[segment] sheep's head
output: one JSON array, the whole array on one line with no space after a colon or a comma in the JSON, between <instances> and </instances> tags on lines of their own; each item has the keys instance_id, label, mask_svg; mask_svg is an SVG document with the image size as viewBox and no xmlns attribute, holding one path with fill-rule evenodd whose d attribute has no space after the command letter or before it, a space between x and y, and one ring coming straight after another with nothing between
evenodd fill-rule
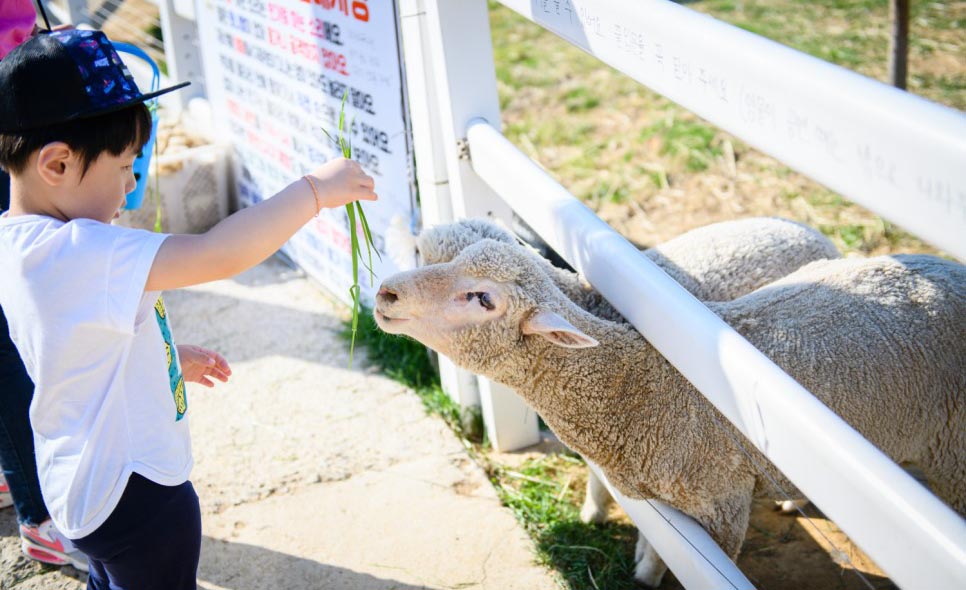
<instances>
[{"instance_id":1,"label":"sheep's head","mask_svg":"<svg viewBox=\"0 0 966 590\"><path fill-rule=\"evenodd\" d=\"M448 356L457 364L492 377L495 369L507 355L518 353L536 338L562 348L584 348L597 345L597 341L573 326L564 316L584 313L558 290L531 254L517 244L484 239L466 247L450 262L435 264L393 275L384 281L377 295L375 313L377 324L386 332L407 335Z\"/></svg>"},{"instance_id":2,"label":"sheep's head","mask_svg":"<svg viewBox=\"0 0 966 590\"><path fill-rule=\"evenodd\" d=\"M516 238L508 231L492 222L480 219L465 219L456 222L432 227L423 230L416 238L416 245L422 265L431 265L451 261L468 246L485 239L490 239L509 244L517 244Z\"/></svg>"}]
</instances>

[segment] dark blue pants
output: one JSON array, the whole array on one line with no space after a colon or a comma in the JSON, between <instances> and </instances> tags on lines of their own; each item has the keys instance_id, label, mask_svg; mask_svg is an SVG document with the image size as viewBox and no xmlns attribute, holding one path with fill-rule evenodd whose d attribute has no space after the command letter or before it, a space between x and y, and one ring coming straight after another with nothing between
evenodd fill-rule
<instances>
[{"instance_id":1,"label":"dark blue pants","mask_svg":"<svg viewBox=\"0 0 966 590\"><path fill-rule=\"evenodd\" d=\"M74 544L88 556L90 569L88 590L195 590L201 543L201 518L198 497L190 482L171 487L157 484L137 474L132 474L119 503L107 521L93 533L81 539L74 540Z\"/></svg>"},{"instance_id":2,"label":"dark blue pants","mask_svg":"<svg viewBox=\"0 0 966 590\"><path fill-rule=\"evenodd\" d=\"M29 409L34 389L33 384L27 374L18 352L10 339L5 316L0 308L0 466L10 488L19 522L30 525L40 524L48 518L48 513L42 498L37 473L32 432L29 421ZM0 211L9 208L9 191L10 177L0 169Z\"/></svg>"},{"instance_id":3,"label":"dark blue pants","mask_svg":"<svg viewBox=\"0 0 966 590\"><path fill-rule=\"evenodd\" d=\"M10 487L19 522L31 525L40 524L48 518L48 513L41 494L37 473L32 431L29 421L29 408L32 398L34 387L25 369L18 352L10 339L5 316L0 308L0 466Z\"/></svg>"}]
</instances>

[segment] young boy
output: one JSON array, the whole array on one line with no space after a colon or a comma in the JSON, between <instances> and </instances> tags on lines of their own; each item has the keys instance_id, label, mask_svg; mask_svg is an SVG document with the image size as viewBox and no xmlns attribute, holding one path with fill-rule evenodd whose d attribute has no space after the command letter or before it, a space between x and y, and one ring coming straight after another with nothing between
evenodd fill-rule
<instances>
[{"instance_id":1,"label":"young boy","mask_svg":"<svg viewBox=\"0 0 966 590\"><path fill-rule=\"evenodd\" d=\"M10 504L15 508L21 540L21 551L30 559L52 565L70 565L87 573L87 557L56 529L45 506L39 484L35 459L33 436L29 421L29 410L34 388L16 348L10 338L5 315L0 307L0 469L0 509ZM1 0L0 5L0 61L14 48L38 32L36 6L31 0ZM9 208L9 175L0 167L0 214ZM64 30L72 28L68 25L60 25L54 30Z\"/></svg>"},{"instance_id":2,"label":"young boy","mask_svg":"<svg viewBox=\"0 0 966 590\"><path fill-rule=\"evenodd\" d=\"M0 304L8 316L10 331L36 387L31 413L42 492L56 526L89 556L91 590L195 589L201 537L199 503L188 477L192 466L184 380L227 379L228 367L220 357L202 349L175 349L160 292L232 276L265 260L323 207L336 207L360 199L375 200L373 180L354 162L341 159L326 163L266 201L232 215L203 235L165 235L108 225L135 184L131 165L150 133L150 117L142 102L156 94L142 95L103 34L86 30L42 34L16 48L0 64L0 165L11 174L11 208L0 219Z\"/></svg>"}]
</instances>

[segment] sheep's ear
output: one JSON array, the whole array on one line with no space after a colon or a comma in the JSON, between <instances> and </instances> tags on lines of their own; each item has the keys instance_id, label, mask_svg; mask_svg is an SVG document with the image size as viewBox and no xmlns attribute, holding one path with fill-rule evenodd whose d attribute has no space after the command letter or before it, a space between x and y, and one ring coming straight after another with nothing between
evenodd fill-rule
<instances>
[{"instance_id":1,"label":"sheep's ear","mask_svg":"<svg viewBox=\"0 0 966 590\"><path fill-rule=\"evenodd\" d=\"M522 332L526 335L538 335L556 345L567 348L586 348L598 346L598 341L579 330L558 314L550 311L541 310L530 315L522 324Z\"/></svg>"}]
</instances>

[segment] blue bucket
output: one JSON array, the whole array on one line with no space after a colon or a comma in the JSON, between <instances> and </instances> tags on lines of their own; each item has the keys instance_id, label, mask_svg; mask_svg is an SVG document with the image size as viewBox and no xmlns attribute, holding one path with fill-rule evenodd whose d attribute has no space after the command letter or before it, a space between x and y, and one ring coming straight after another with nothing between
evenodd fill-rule
<instances>
[{"instance_id":1,"label":"blue bucket","mask_svg":"<svg viewBox=\"0 0 966 590\"><path fill-rule=\"evenodd\" d=\"M145 103L151 114L152 125L149 139L133 163L133 172L137 182L135 189L127 195L125 209L136 209L141 206L148 182L150 162L156 140L158 123L158 99L154 98ZM160 85L160 72L158 66L150 56L140 48L127 43L112 41L112 45L118 52L130 54L143 60L151 66L153 73L150 92L158 90Z\"/></svg>"}]
</instances>

